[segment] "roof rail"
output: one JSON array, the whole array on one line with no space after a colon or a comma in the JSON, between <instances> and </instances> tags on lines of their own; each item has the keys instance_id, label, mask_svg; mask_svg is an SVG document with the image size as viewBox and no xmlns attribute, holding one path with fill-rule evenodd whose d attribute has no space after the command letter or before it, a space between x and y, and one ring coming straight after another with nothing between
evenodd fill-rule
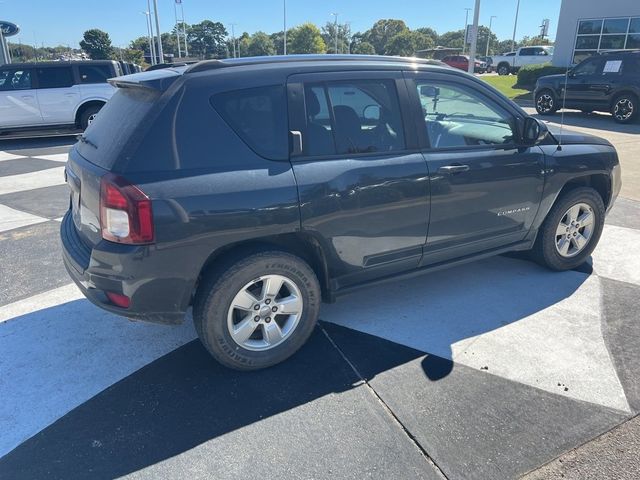
<instances>
[{"instance_id":1,"label":"roof rail","mask_svg":"<svg viewBox=\"0 0 640 480\"><path fill-rule=\"evenodd\" d=\"M318 62L327 61L364 61L390 63L417 63L425 65L442 65L442 61L412 57L383 56L371 55L361 55L351 54L347 55L325 54L303 54L301 55L247 57L219 60L209 60L201 61L188 67L184 73L193 73L237 66L243 66L278 63Z\"/></svg>"}]
</instances>

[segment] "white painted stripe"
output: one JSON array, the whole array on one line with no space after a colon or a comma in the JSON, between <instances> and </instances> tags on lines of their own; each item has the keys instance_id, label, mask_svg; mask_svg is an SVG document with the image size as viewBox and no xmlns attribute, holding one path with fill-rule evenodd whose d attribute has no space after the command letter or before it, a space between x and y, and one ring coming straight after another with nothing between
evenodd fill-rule
<instances>
[{"instance_id":1,"label":"white painted stripe","mask_svg":"<svg viewBox=\"0 0 640 480\"><path fill-rule=\"evenodd\" d=\"M0 195L46 187L64 184L64 167L53 168L29 173L8 176L4 177L0 177Z\"/></svg>"},{"instance_id":2,"label":"white painted stripe","mask_svg":"<svg viewBox=\"0 0 640 480\"><path fill-rule=\"evenodd\" d=\"M12 160L22 158L24 158L24 156L17 155L2 151L0 151L0 163L1 161Z\"/></svg>"},{"instance_id":3,"label":"white painted stripe","mask_svg":"<svg viewBox=\"0 0 640 480\"><path fill-rule=\"evenodd\" d=\"M156 359L195 338L192 322L186 321L182 326L165 326L134 322L104 312L83 299L75 286L66 286L0 308L0 446L0 458L27 439L106 388Z\"/></svg>"},{"instance_id":4,"label":"white painted stripe","mask_svg":"<svg viewBox=\"0 0 640 480\"><path fill-rule=\"evenodd\" d=\"M0 204L0 233L25 226L31 225L47 221L48 219L13 209L4 205Z\"/></svg>"},{"instance_id":5,"label":"white painted stripe","mask_svg":"<svg viewBox=\"0 0 640 480\"><path fill-rule=\"evenodd\" d=\"M640 240L640 231L633 229L610 225L606 225L599 243L592 255L594 271L600 276L619 281L640 285L640 256L639 252Z\"/></svg>"},{"instance_id":6,"label":"white painted stripe","mask_svg":"<svg viewBox=\"0 0 640 480\"><path fill-rule=\"evenodd\" d=\"M39 155L31 157L31 158L42 159L52 161L65 163L67 161L68 157L68 153L63 153L59 154L43 155Z\"/></svg>"},{"instance_id":7,"label":"white painted stripe","mask_svg":"<svg viewBox=\"0 0 640 480\"><path fill-rule=\"evenodd\" d=\"M487 372L557 394L629 412L628 403L600 331L601 298L598 277L574 272L551 272L530 262L501 257L497 257L407 281L398 282L361 291L342 299L334 305L323 305L321 319L351 328L476 368L489 367Z\"/></svg>"}]
</instances>

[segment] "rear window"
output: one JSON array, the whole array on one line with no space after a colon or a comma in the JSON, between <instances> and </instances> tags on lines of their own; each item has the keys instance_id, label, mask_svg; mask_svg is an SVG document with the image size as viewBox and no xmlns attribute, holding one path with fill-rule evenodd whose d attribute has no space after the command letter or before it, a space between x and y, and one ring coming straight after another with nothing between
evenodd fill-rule
<instances>
[{"instance_id":1,"label":"rear window","mask_svg":"<svg viewBox=\"0 0 640 480\"><path fill-rule=\"evenodd\" d=\"M37 69L38 87L42 89L49 88L62 88L71 87L74 83L72 70L70 66L66 67L59 67L39 68Z\"/></svg>"},{"instance_id":2,"label":"rear window","mask_svg":"<svg viewBox=\"0 0 640 480\"><path fill-rule=\"evenodd\" d=\"M107 103L100 111L95 119L85 132L84 136L89 143L81 142L77 145L81 155L92 163L106 169L111 169L117 159L124 145L134 134L135 129L140 125L144 117L148 114L159 95L158 91L142 88L119 88Z\"/></svg>"},{"instance_id":3,"label":"rear window","mask_svg":"<svg viewBox=\"0 0 640 480\"><path fill-rule=\"evenodd\" d=\"M285 91L283 85L278 85L232 91L219 94L212 97L211 102L213 106L220 115L243 141L256 153L266 158L277 160L288 159L287 120Z\"/></svg>"},{"instance_id":4,"label":"rear window","mask_svg":"<svg viewBox=\"0 0 640 480\"><path fill-rule=\"evenodd\" d=\"M111 71L108 65L81 65L77 68L79 68L80 83L84 84L101 83L106 83L107 79L114 76Z\"/></svg>"}]
</instances>

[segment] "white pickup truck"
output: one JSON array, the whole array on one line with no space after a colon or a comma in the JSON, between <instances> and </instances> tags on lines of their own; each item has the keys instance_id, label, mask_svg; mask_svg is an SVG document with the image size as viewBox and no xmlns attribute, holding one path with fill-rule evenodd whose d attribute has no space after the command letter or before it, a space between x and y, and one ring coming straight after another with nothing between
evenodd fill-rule
<instances>
[{"instance_id":1,"label":"white pickup truck","mask_svg":"<svg viewBox=\"0 0 640 480\"><path fill-rule=\"evenodd\" d=\"M533 64L542 64L551 62L554 50L553 46L544 45L546 46L535 46L521 47L516 51L494 56L492 58L492 64L499 75L507 75L511 73L517 73L520 67Z\"/></svg>"}]
</instances>

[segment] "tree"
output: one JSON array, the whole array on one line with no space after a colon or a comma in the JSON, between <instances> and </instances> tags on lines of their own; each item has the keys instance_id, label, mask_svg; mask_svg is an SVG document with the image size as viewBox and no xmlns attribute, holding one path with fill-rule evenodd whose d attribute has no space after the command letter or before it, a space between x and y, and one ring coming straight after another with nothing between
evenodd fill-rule
<instances>
[{"instance_id":1,"label":"tree","mask_svg":"<svg viewBox=\"0 0 640 480\"><path fill-rule=\"evenodd\" d=\"M336 24L332 22L327 22L322 28L322 36L326 46L327 46L327 53L335 54L336 53L348 53L350 49L350 28L349 24L338 24L336 29ZM336 34L337 30L338 42L338 47L337 52L335 46Z\"/></svg>"},{"instance_id":2,"label":"tree","mask_svg":"<svg viewBox=\"0 0 640 480\"><path fill-rule=\"evenodd\" d=\"M192 25L187 32L187 36L189 47L189 52L201 58L222 57L226 56L225 36L227 36L227 32L223 24L219 22L214 22L209 20L205 20L197 24Z\"/></svg>"},{"instance_id":3,"label":"tree","mask_svg":"<svg viewBox=\"0 0 640 480\"><path fill-rule=\"evenodd\" d=\"M271 34L269 36L272 42L275 47L277 55L284 55L284 31L280 31ZM288 31L287 43L290 44L290 31Z\"/></svg>"},{"instance_id":4,"label":"tree","mask_svg":"<svg viewBox=\"0 0 640 480\"><path fill-rule=\"evenodd\" d=\"M259 31L251 36L247 49L247 55L252 56L261 56L276 55L276 49L274 44L270 36L263 32Z\"/></svg>"},{"instance_id":5,"label":"tree","mask_svg":"<svg viewBox=\"0 0 640 480\"><path fill-rule=\"evenodd\" d=\"M464 43L465 31L463 30L459 30L457 31L452 31L446 32L439 36L438 41L439 45L450 48L463 48Z\"/></svg>"},{"instance_id":6,"label":"tree","mask_svg":"<svg viewBox=\"0 0 640 480\"><path fill-rule=\"evenodd\" d=\"M549 45L554 44L547 38L543 38L539 36L530 37L526 36L519 42L519 46L526 46Z\"/></svg>"},{"instance_id":7,"label":"tree","mask_svg":"<svg viewBox=\"0 0 640 480\"><path fill-rule=\"evenodd\" d=\"M512 49L512 41L510 40L504 40L499 42L492 48L493 52L498 54L510 52ZM520 46L519 45L517 41L514 48L516 49Z\"/></svg>"},{"instance_id":8,"label":"tree","mask_svg":"<svg viewBox=\"0 0 640 480\"><path fill-rule=\"evenodd\" d=\"M327 48L320 31L313 23L305 23L291 30L288 36L290 39L290 43L288 46L289 53L300 54L326 53Z\"/></svg>"},{"instance_id":9,"label":"tree","mask_svg":"<svg viewBox=\"0 0 640 480\"><path fill-rule=\"evenodd\" d=\"M434 29L427 27L423 27L415 30L415 32L417 32L427 36L427 37L431 38L432 42L433 42L433 46L434 46L438 45L439 37L437 33Z\"/></svg>"},{"instance_id":10,"label":"tree","mask_svg":"<svg viewBox=\"0 0 640 480\"><path fill-rule=\"evenodd\" d=\"M404 31L408 31L409 30L404 21L392 19L384 19L376 22L371 29L364 33L363 40L372 44L377 54L383 55L387 49L387 45L394 36Z\"/></svg>"},{"instance_id":11,"label":"tree","mask_svg":"<svg viewBox=\"0 0 640 480\"><path fill-rule=\"evenodd\" d=\"M363 42L359 42L356 46L352 48L352 53L356 54L371 55L375 55L376 53L375 49L371 43L364 41Z\"/></svg>"},{"instance_id":12,"label":"tree","mask_svg":"<svg viewBox=\"0 0 640 480\"><path fill-rule=\"evenodd\" d=\"M111 58L113 52L113 48L108 33L98 29L91 29L84 32L83 36L83 40L80 41L81 48L94 60Z\"/></svg>"},{"instance_id":13,"label":"tree","mask_svg":"<svg viewBox=\"0 0 640 480\"><path fill-rule=\"evenodd\" d=\"M495 52L495 48L498 44L498 38L494 33L490 31L488 27L483 26L479 26L478 31L477 43L477 47L476 51L477 55L484 55L486 51L487 41L490 37L490 46L489 54L491 55Z\"/></svg>"}]
</instances>

